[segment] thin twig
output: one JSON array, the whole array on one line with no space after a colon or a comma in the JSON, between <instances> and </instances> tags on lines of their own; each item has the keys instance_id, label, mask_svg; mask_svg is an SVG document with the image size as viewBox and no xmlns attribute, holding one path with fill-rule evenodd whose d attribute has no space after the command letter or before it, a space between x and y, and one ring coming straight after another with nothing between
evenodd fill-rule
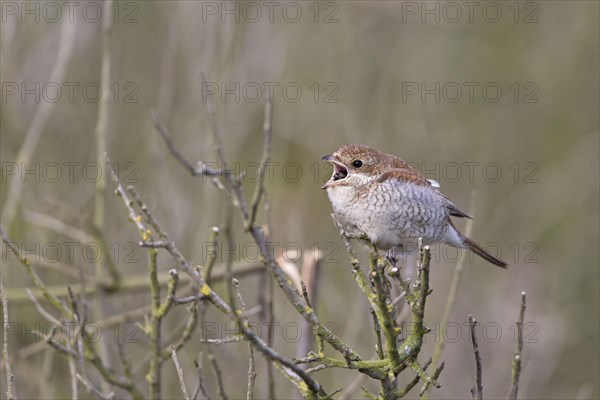
<instances>
[{"instance_id":1,"label":"thin twig","mask_svg":"<svg viewBox=\"0 0 600 400\"><path fill-rule=\"evenodd\" d=\"M76 380L80 381L86 388L89 393L94 395L98 398L107 400L115 398L115 393L111 391L107 394L102 393L100 389L99 389L90 382L89 379L78 373L76 373L75 376Z\"/></svg>"},{"instance_id":2,"label":"thin twig","mask_svg":"<svg viewBox=\"0 0 600 400\"><path fill-rule=\"evenodd\" d=\"M177 350L181 349L187 341L189 341L198 324L197 324L199 312L197 303L193 303L187 308L190 314L183 330L179 338L172 346ZM163 351L163 360L167 355ZM174 304L178 304L175 301L174 299Z\"/></svg>"},{"instance_id":3,"label":"thin twig","mask_svg":"<svg viewBox=\"0 0 600 400\"><path fill-rule=\"evenodd\" d=\"M149 249L149 275L152 303L152 310L149 323L145 326L145 330L150 342L149 348L150 356L150 368L147 377L150 384L149 395L151 399L161 398L161 374L162 360L161 356L162 350L162 320L168 310L168 305L162 308L160 297L160 287L158 282L157 269L158 271L157 259L158 255L156 249ZM177 280L177 274L172 275L172 282ZM176 286L170 282L169 286Z\"/></svg>"},{"instance_id":4,"label":"thin twig","mask_svg":"<svg viewBox=\"0 0 600 400\"><path fill-rule=\"evenodd\" d=\"M117 340L118 355L120 360L120 362L123 368L123 372L126 378L133 380L132 368L131 363L128 359L125 352L125 348L124 344L122 340Z\"/></svg>"},{"instance_id":5,"label":"thin twig","mask_svg":"<svg viewBox=\"0 0 600 400\"><path fill-rule=\"evenodd\" d=\"M269 359L274 362L276 367L290 379L296 386L300 390L308 388L309 391L314 395L318 393L322 393L322 389L319 383L298 365L293 361L283 356L277 352L252 330L242 314L234 310L233 314L237 322L238 328L247 340L259 350ZM303 381L305 385L302 387L298 381L299 380ZM238 298L242 297L238 289ZM236 285L237 280L233 280L233 285Z\"/></svg>"},{"instance_id":6,"label":"thin twig","mask_svg":"<svg viewBox=\"0 0 600 400\"><path fill-rule=\"evenodd\" d=\"M179 263L182 270L192 277L193 281L200 287L200 292L216 307L231 318L236 320L239 316L235 312L211 287L207 285L199 271L191 266L180 251L176 248L174 242L165 242L164 247ZM277 353L250 329L243 327L242 332L244 336L262 352L265 356L292 371L301 378L312 393L321 391L320 385L312 378L290 360ZM152 240L151 232L143 222L142 218L134 207L134 203L120 183L118 177L111 165L110 160L106 155L108 169L117 187L116 192L122 199L129 212L130 219L136 226L143 241ZM274 263L272 255L269 251L262 232L252 225L251 232L260 249L264 258L268 259L267 265ZM298 300L297 304L305 316L317 320L313 313L309 312L305 307L302 300L298 299L299 295L295 290L294 295ZM279 268L277 269L278 280L283 281L286 286L287 282ZM327 328L319 323L321 329L329 334L328 338L334 335ZM342 345L338 338L337 346L342 347L347 352L350 347ZM242 196L241 191L233 191L238 196ZM243 202L238 200L238 205ZM247 213L243 216L247 218ZM289 290L293 290L290 286Z\"/></svg>"},{"instance_id":7,"label":"thin twig","mask_svg":"<svg viewBox=\"0 0 600 400\"><path fill-rule=\"evenodd\" d=\"M181 390L183 394L185 400L190 400L190 399L185 383L183 374L183 370L180 365L177 357L176 350L172 345L171 347L171 352L173 363L174 361L175 366L179 379Z\"/></svg>"},{"instance_id":8,"label":"thin twig","mask_svg":"<svg viewBox=\"0 0 600 400\"><path fill-rule=\"evenodd\" d=\"M255 368L254 351L252 343L248 343L249 353L249 365L248 369L247 390L247 400L252 400L254 395L254 389L255 381L257 374ZM241 314L243 315L245 312L245 305L239 286L239 282L236 278L232 280L232 285L235 290L237 294L237 298L240 305Z\"/></svg>"},{"instance_id":9,"label":"thin twig","mask_svg":"<svg viewBox=\"0 0 600 400\"><path fill-rule=\"evenodd\" d=\"M255 223L257 212L263 195L265 191L264 184L264 180L271 153L272 135L272 115L273 105L270 93L265 106L263 130L264 134L263 147L263 153L259 171L258 183L255 186L255 190L251 204L251 211L246 224L246 230Z\"/></svg>"},{"instance_id":10,"label":"thin twig","mask_svg":"<svg viewBox=\"0 0 600 400\"><path fill-rule=\"evenodd\" d=\"M396 398L401 398L405 396L413 387L417 385L421 378L418 374L413 380L408 383L403 389L395 393ZM432 362L431 357L422 367L425 372Z\"/></svg>"},{"instance_id":11,"label":"thin twig","mask_svg":"<svg viewBox=\"0 0 600 400\"><path fill-rule=\"evenodd\" d=\"M247 400L252 400L254 396L254 389L257 373L255 368L254 351L252 344L248 343L249 358L248 376L247 389L247 397L246 395Z\"/></svg>"},{"instance_id":12,"label":"thin twig","mask_svg":"<svg viewBox=\"0 0 600 400\"><path fill-rule=\"evenodd\" d=\"M228 398L225 391L225 386L223 382L222 373L216 358L213 353L209 350L208 357L211 364L215 378L217 382L217 393L222 399L227 400Z\"/></svg>"},{"instance_id":13,"label":"thin twig","mask_svg":"<svg viewBox=\"0 0 600 400\"><path fill-rule=\"evenodd\" d=\"M177 149L173 142L172 136L159 118L154 110L150 109L149 113L153 123L156 129L162 137L173 156L194 176L204 174L204 171L199 171L190 163L186 159Z\"/></svg>"},{"instance_id":14,"label":"thin twig","mask_svg":"<svg viewBox=\"0 0 600 400\"><path fill-rule=\"evenodd\" d=\"M196 372L198 377L198 380L193 392L192 396L192 400L196 400L199 393L202 393L205 399L210 399L204 385L203 381L202 366L203 352L199 352L198 360L194 360L196 368Z\"/></svg>"},{"instance_id":15,"label":"thin twig","mask_svg":"<svg viewBox=\"0 0 600 400\"><path fill-rule=\"evenodd\" d=\"M433 381L437 381L437 380L439 377L445 366L445 362L442 362L437 368L433 375L431 377ZM428 385L424 385L420 392L420 396L423 396L424 392L428 389Z\"/></svg>"},{"instance_id":16,"label":"thin twig","mask_svg":"<svg viewBox=\"0 0 600 400\"><path fill-rule=\"evenodd\" d=\"M213 251L209 251L208 258L206 264L204 268L204 279L207 284L211 285L213 267L217 258L217 241L219 233L219 228L215 226L211 230L208 243L212 246Z\"/></svg>"},{"instance_id":17,"label":"thin twig","mask_svg":"<svg viewBox=\"0 0 600 400\"><path fill-rule=\"evenodd\" d=\"M274 326L275 320L274 293L274 279L269 275L265 273L265 278L268 282L267 307L267 322L269 327ZM275 372L273 368L273 364L267 359L267 376L268 398L275 398L276 387L275 380ZM274 329L268 329L267 336L267 344L269 347L273 347L274 341Z\"/></svg>"},{"instance_id":18,"label":"thin twig","mask_svg":"<svg viewBox=\"0 0 600 400\"><path fill-rule=\"evenodd\" d=\"M71 319L71 314L64 302L49 292L44 283L32 267L30 261L10 239L2 227L0 225L0 236L2 236L2 240L26 269L36 286L41 292L46 299L53 307L61 312L66 319Z\"/></svg>"},{"instance_id":19,"label":"thin twig","mask_svg":"<svg viewBox=\"0 0 600 400\"><path fill-rule=\"evenodd\" d=\"M85 360L92 363L105 380L128 391L132 397L137 399L142 397L134 382L119 375L107 367L106 359L98 355L94 346L90 343L86 341L77 341L83 345L76 351L70 351L63 346L48 339L47 343L58 350L73 357L80 357L85 353ZM0 234L7 246L25 267L37 287L54 308L60 312L63 317L68 321L77 321L78 317L76 313L69 308L66 303L50 293L47 289L44 283L34 271L28 259L22 254L18 248L8 237L0 226ZM57 321L57 319L43 309L35 297L28 293L32 301L45 316L51 321Z\"/></svg>"},{"instance_id":20,"label":"thin twig","mask_svg":"<svg viewBox=\"0 0 600 400\"><path fill-rule=\"evenodd\" d=\"M54 324L54 326L58 326L62 325L61 322L50 313L46 310L43 307L36 297L35 298L29 289L30 288L25 288L25 290L29 297L31 301L36 307L36 308L40 314L41 315L47 320Z\"/></svg>"},{"instance_id":21,"label":"thin twig","mask_svg":"<svg viewBox=\"0 0 600 400\"><path fill-rule=\"evenodd\" d=\"M2 352L6 375L7 388L6 395L8 400L15 399L14 377L12 373L11 366L9 361L7 329L9 325L8 302L4 289L2 271L0 268L0 299L2 303L3 319L3 326L2 333L3 341Z\"/></svg>"},{"instance_id":22,"label":"thin twig","mask_svg":"<svg viewBox=\"0 0 600 400\"><path fill-rule=\"evenodd\" d=\"M226 313L229 312L229 307L223 300L218 297L214 291L210 290L204 281L198 270L190 265L183 255L178 249L173 242L166 241L164 245L165 250L170 253L173 258L179 263L179 267L191 278L195 288L199 287L203 288L207 286L206 292L206 294L214 305ZM129 218L136 226L141 237L142 241L147 241L152 239L152 231L143 222L142 216L138 213L134 207L134 202L130 197L121 184L108 156L106 154L106 164L113 180L117 187L116 190L117 195L120 196L129 212ZM147 208L141 207L144 214L148 217L148 213ZM154 219L148 219L149 224L154 224L158 227ZM160 228L155 228L160 235ZM130 187L129 191L133 190Z\"/></svg>"},{"instance_id":23,"label":"thin twig","mask_svg":"<svg viewBox=\"0 0 600 400\"><path fill-rule=\"evenodd\" d=\"M513 358L512 366L511 381L511 387L509 393L508 398L512 400L516 400L517 398L521 368L522 352L524 340L523 339L523 328L524 316L526 308L526 293L522 291L521 296L521 306L520 310L519 319L516 324L517 326L517 348Z\"/></svg>"},{"instance_id":24,"label":"thin twig","mask_svg":"<svg viewBox=\"0 0 600 400\"><path fill-rule=\"evenodd\" d=\"M473 347L475 357L476 365L476 384L471 389L471 394L474 399L478 400L482 400L483 393L482 376L482 372L481 357L479 351L478 345L475 332L475 328L477 324L477 320L470 315L469 316L469 320L471 339Z\"/></svg>"},{"instance_id":25,"label":"thin twig","mask_svg":"<svg viewBox=\"0 0 600 400\"><path fill-rule=\"evenodd\" d=\"M376 352L378 356L379 359L384 359L385 357L384 355L381 334L381 327L377 318L377 317L376 313L372 307L369 309L373 319L374 329L376 337L377 342L376 343Z\"/></svg>"}]
</instances>

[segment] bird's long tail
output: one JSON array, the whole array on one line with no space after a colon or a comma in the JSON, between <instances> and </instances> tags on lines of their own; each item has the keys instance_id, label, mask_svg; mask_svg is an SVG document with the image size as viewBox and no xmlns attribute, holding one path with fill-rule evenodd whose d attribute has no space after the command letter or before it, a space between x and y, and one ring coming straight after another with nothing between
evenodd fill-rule
<instances>
[{"instance_id":1,"label":"bird's long tail","mask_svg":"<svg viewBox=\"0 0 600 400\"><path fill-rule=\"evenodd\" d=\"M470 239L463 235L461 235L463 239L464 244L473 252L487 261L495 265L503 268L507 268L507 263L499 258L496 257L485 250L476 243Z\"/></svg>"}]
</instances>

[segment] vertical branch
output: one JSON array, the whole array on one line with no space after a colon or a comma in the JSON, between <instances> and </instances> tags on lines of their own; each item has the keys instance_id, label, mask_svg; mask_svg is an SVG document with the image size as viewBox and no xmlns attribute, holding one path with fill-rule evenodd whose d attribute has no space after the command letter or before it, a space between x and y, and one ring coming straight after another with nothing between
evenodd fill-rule
<instances>
[{"instance_id":1,"label":"vertical branch","mask_svg":"<svg viewBox=\"0 0 600 400\"><path fill-rule=\"evenodd\" d=\"M15 393L13 380L14 378L8 356L8 346L7 329L9 322L8 306L8 302L4 288L2 274L2 270L0 270L0 299L2 303L3 321L2 335L3 341L2 352L2 356L4 360L4 364L6 373L7 388L6 395L8 400L11 400L15 398Z\"/></svg>"},{"instance_id":2,"label":"vertical branch","mask_svg":"<svg viewBox=\"0 0 600 400\"><path fill-rule=\"evenodd\" d=\"M160 284L158 278L158 274L157 257L158 253L156 249L151 248L149 251L150 261L150 285L152 306L152 310L150 324L146 329L150 342L150 368L147 377L150 384L150 399L161 399L161 369L164 358L162 355L162 321L169 311L174 302L176 288L179 281L179 276L177 270L173 269L169 270L170 278L167 285L167 298L165 302L161 304L160 295Z\"/></svg>"},{"instance_id":3,"label":"vertical branch","mask_svg":"<svg viewBox=\"0 0 600 400\"><path fill-rule=\"evenodd\" d=\"M414 318L413 319L414 328L418 337L420 342L422 342L424 336L427 332L424 322L424 318L426 299L429 294L429 284L430 264L431 258L430 249L427 245L421 247L421 254L419 264L419 291L415 307L413 311Z\"/></svg>"},{"instance_id":4,"label":"vertical branch","mask_svg":"<svg viewBox=\"0 0 600 400\"><path fill-rule=\"evenodd\" d=\"M101 77L101 94L98 111L98 117L94 133L96 138L96 162L98 166L104 165L104 160L107 149L107 132L109 117L110 77L110 71L111 59L110 55L111 45L110 41L111 35L111 20L113 0L105 0L104 5L104 15L102 23L102 39L103 43L102 54ZM105 205L104 197L107 183L106 178L106 174L101 174L96 184L95 189L94 208L93 225L98 237L103 238L104 233ZM103 318L105 301L102 291L99 291L94 299L92 316L95 320L99 320ZM104 256L96 262L95 269L95 274L96 282L102 282L104 274ZM108 362L109 358L109 354L107 346L104 340L100 340L98 344L100 354L103 360ZM106 390L107 388L103 381L103 389ZM105 241L100 238L101 243ZM108 251L103 254L110 254Z\"/></svg>"},{"instance_id":5,"label":"vertical branch","mask_svg":"<svg viewBox=\"0 0 600 400\"><path fill-rule=\"evenodd\" d=\"M469 321L471 338L475 357L476 365L476 385L471 388L471 394L474 399L478 400L482 400L483 385L482 384L482 376L481 357L479 351L478 344L476 339L475 328L478 320L473 319L471 315L469 315Z\"/></svg>"},{"instance_id":6,"label":"vertical branch","mask_svg":"<svg viewBox=\"0 0 600 400\"><path fill-rule=\"evenodd\" d=\"M252 400L254 395L254 389L255 381L257 374L255 368L254 351L252 343L248 342L249 356L249 366L248 370L247 391L247 400ZM232 287L236 289L238 301L240 306L240 313L243 315L245 312L245 304L243 299L241 293L239 286L239 282L235 277L232 281ZM238 324L244 323L241 319L237 319ZM240 325L240 330L242 330L242 326Z\"/></svg>"},{"instance_id":7,"label":"vertical branch","mask_svg":"<svg viewBox=\"0 0 600 400\"><path fill-rule=\"evenodd\" d=\"M257 373L255 369L254 350L252 344L248 342L249 356L248 381L247 386L247 400L253 400L254 394L254 389Z\"/></svg>"},{"instance_id":8,"label":"vertical branch","mask_svg":"<svg viewBox=\"0 0 600 400\"><path fill-rule=\"evenodd\" d=\"M198 377L197 383L192 394L192 400L196 400L200 392L204 397L205 399L209 399L208 394L204 386L204 382L202 370L202 361L203 355L200 351L197 362L195 359L194 362L196 367L197 379Z\"/></svg>"},{"instance_id":9,"label":"vertical branch","mask_svg":"<svg viewBox=\"0 0 600 400\"><path fill-rule=\"evenodd\" d=\"M516 324L517 328L517 348L513 358L512 366L511 383L511 387L509 393L508 398L512 400L516 400L517 398L520 374L521 370L521 356L523 345L523 325L524 317L526 306L526 293L522 291L521 296L521 306L520 310L519 319Z\"/></svg>"},{"instance_id":10,"label":"vertical branch","mask_svg":"<svg viewBox=\"0 0 600 400\"><path fill-rule=\"evenodd\" d=\"M274 282L272 277L265 273L265 278L268 283L267 313L267 320L269 328L267 334L267 345L272 348L274 341L274 331L273 327L275 322L274 305ZM273 363L267 360L267 372L268 398L275 398L275 379L274 374Z\"/></svg>"},{"instance_id":11,"label":"vertical branch","mask_svg":"<svg viewBox=\"0 0 600 400\"><path fill-rule=\"evenodd\" d=\"M265 172L270 158L272 138L272 114L273 104L269 93L269 97L265 106L265 112L263 128L264 135L263 148L263 153L259 173L258 182L255 187L255 191L251 205L251 211L246 224L246 229L247 229L254 224L260 203L263 195L265 191L264 186L264 182Z\"/></svg>"},{"instance_id":12,"label":"vertical branch","mask_svg":"<svg viewBox=\"0 0 600 400\"><path fill-rule=\"evenodd\" d=\"M150 385L149 390L149 397L152 399L158 399L161 395L161 383L160 379L161 361L161 318L158 314L160 307L160 287L157 275L157 249L149 249L149 268L150 286L152 301L152 312L150 325L146 327L148 336L150 341L150 368L147 377Z\"/></svg>"},{"instance_id":13,"label":"vertical branch","mask_svg":"<svg viewBox=\"0 0 600 400\"><path fill-rule=\"evenodd\" d=\"M224 400L228 400L228 396L226 395L225 388L223 381L221 369L220 369L216 358L213 353L209 351L208 358L211 364L211 366L215 375L215 378L217 382L217 394Z\"/></svg>"},{"instance_id":14,"label":"vertical branch","mask_svg":"<svg viewBox=\"0 0 600 400\"><path fill-rule=\"evenodd\" d=\"M209 237L209 243L212 245L213 251L208 253L208 258L206 264L204 268L203 275L205 282L209 285L211 284L212 272L213 267L217 258L217 252L216 250L217 246L217 242L219 231L218 227L214 226L211 230Z\"/></svg>"},{"instance_id":15,"label":"vertical branch","mask_svg":"<svg viewBox=\"0 0 600 400\"><path fill-rule=\"evenodd\" d=\"M390 313L389 299L386 295L386 291L385 286L387 282L384 273L384 265L376 253L371 255L371 276L375 283L375 288L377 299L377 308L375 311L382 329L386 341L385 348L386 357L390 359L391 365L393 370L397 370L400 366L401 362L396 343L396 339L398 332Z\"/></svg>"},{"instance_id":16,"label":"vertical branch","mask_svg":"<svg viewBox=\"0 0 600 400\"><path fill-rule=\"evenodd\" d=\"M190 400L190 399L185 383L183 373L183 371L180 365L177 357L176 350L172 345L171 347L171 351L172 359L174 363L179 379L181 390L185 400Z\"/></svg>"},{"instance_id":17,"label":"vertical branch","mask_svg":"<svg viewBox=\"0 0 600 400\"><path fill-rule=\"evenodd\" d=\"M78 387L77 368L76 370L75 360L72 358L68 358L69 372L70 370L71 378L71 397L73 400L77 400L79 398Z\"/></svg>"},{"instance_id":18,"label":"vertical branch","mask_svg":"<svg viewBox=\"0 0 600 400\"><path fill-rule=\"evenodd\" d=\"M113 0L105 0L104 5L104 17L102 23L102 39L103 43L101 73L101 94L98 111L98 117L95 129L96 145L96 162L100 165L104 165L104 160L107 149L107 132L109 116L110 80L111 50L111 20ZM94 226L101 235L104 231L104 195L106 188L106 174L102 174L96 183L95 190L95 195Z\"/></svg>"},{"instance_id":19,"label":"vertical branch","mask_svg":"<svg viewBox=\"0 0 600 400\"><path fill-rule=\"evenodd\" d=\"M376 312L375 312L373 308L370 308L370 312L372 316L373 320L374 328L375 333L377 342L376 343L376 352L379 359L383 360L385 357L383 352L383 348L381 334L381 327L377 318Z\"/></svg>"},{"instance_id":20,"label":"vertical branch","mask_svg":"<svg viewBox=\"0 0 600 400\"><path fill-rule=\"evenodd\" d=\"M375 313L385 338L385 349L384 353L390 364L390 372L384 379L380 379L384 398L389 399L394 398L394 391L396 388L396 380L394 371L399 371L402 365L396 339L399 332L391 315L389 293L386 287L388 283L384 270L385 265L374 249L370 256L370 276L375 283L376 301L377 305L375 309Z\"/></svg>"}]
</instances>

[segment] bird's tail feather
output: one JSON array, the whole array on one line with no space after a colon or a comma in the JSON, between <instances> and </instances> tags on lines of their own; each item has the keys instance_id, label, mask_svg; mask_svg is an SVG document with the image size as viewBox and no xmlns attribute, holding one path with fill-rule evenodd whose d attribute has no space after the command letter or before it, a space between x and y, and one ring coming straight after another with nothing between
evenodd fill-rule
<instances>
[{"instance_id":1,"label":"bird's tail feather","mask_svg":"<svg viewBox=\"0 0 600 400\"><path fill-rule=\"evenodd\" d=\"M476 254L484 259L489 262L495 265L503 268L507 268L507 263L499 258L491 254L485 250L476 243L470 239L463 235L464 242L468 248Z\"/></svg>"}]
</instances>

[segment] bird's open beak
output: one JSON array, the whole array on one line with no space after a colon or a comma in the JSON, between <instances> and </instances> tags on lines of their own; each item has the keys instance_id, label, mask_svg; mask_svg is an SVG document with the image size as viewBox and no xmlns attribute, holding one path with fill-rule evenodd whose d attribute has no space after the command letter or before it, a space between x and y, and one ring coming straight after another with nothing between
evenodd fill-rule
<instances>
[{"instance_id":1,"label":"bird's open beak","mask_svg":"<svg viewBox=\"0 0 600 400\"><path fill-rule=\"evenodd\" d=\"M334 166L333 172L331 178L320 188L326 189L332 186L336 182L344 179L348 176L349 172L348 168L335 157L332 155L326 155L322 157L322 160L330 162Z\"/></svg>"}]
</instances>

